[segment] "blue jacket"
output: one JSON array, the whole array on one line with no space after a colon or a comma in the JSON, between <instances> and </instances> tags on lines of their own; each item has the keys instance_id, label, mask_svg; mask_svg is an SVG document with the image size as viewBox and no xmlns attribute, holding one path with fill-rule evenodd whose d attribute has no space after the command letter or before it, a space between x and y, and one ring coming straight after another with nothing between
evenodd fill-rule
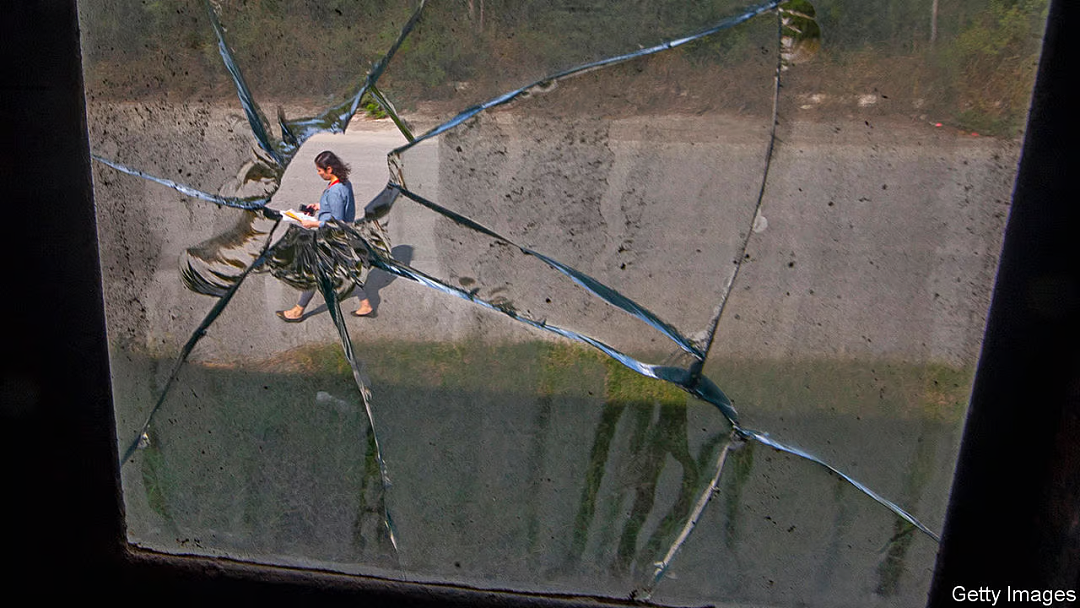
<instances>
[{"instance_id":1,"label":"blue jacket","mask_svg":"<svg viewBox=\"0 0 1080 608\"><path fill-rule=\"evenodd\" d=\"M350 182L336 181L325 189L320 198L320 207L317 219L321 225L331 219L352 223L355 219L355 201L352 187Z\"/></svg>"}]
</instances>

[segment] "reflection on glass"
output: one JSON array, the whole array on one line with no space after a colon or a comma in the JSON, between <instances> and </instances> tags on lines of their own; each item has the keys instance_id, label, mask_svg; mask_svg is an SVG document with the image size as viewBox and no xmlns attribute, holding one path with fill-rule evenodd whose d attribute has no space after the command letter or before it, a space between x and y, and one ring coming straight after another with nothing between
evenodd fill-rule
<instances>
[{"instance_id":1,"label":"reflection on glass","mask_svg":"<svg viewBox=\"0 0 1080 608\"><path fill-rule=\"evenodd\" d=\"M123 479L130 541L149 548L480 587L651 599L666 604L907 605L924 597L941 524L1018 151L1016 141L1045 9L1042 1L927 8L896 0L874 10L848 1L618 3L297 3L220 1L179 7L121 1L82 8L87 86ZM316 229L288 223L283 211L315 202L324 185L312 170L320 150L332 150L351 165L358 221L332 221ZM318 290L301 323L284 323L273 314L294 302L296 288ZM375 314L355 319L352 284L363 284Z\"/></svg>"}]
</instances>

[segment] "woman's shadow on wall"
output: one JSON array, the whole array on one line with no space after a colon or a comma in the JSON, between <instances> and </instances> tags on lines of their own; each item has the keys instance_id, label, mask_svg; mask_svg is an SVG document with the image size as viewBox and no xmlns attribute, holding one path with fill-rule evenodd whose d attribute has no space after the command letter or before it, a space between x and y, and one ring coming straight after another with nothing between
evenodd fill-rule
<instances>
[{"instance_id":1,"label":"woman's shadow on wall","mask_svg":"<svg viewBox=\"0 0 1080 608\"><path fill-rule=\"evenodd\" d=\"M379 269L374 268L369 271L368 279L364 286L364 290L373 309L367 317L376 317L381 305L381 290L394 281L398 277ZM414 248L410 245L399 245L392 248L391 253L393 259L406 265L411 264ZM356 310L360 298L358 293L355 289L342 299L342 311ZM328 310L325 301L319 306L304 316L308 317L323 313ZM353 301L348 305L344 305L345 301Z\"/></svg>"}]
</instances>

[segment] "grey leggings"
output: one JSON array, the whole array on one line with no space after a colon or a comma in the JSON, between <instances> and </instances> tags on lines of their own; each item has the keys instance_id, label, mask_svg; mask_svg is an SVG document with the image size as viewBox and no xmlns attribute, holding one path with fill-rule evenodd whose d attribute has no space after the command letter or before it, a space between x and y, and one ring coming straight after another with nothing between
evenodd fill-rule
<instances>
[{"instance_id":1,"label":"grey leggings","mask_svg":"<svg viewBox=\"0 0 1080 608\"><path fill-rule=\"evenodd\" d=\"M296 305L304 309L309 304L316 292L316 290L307 290L302 292ZM367 299L367 295L362 286L358 285L354 285L353 289L345 296L346 298L352 295L357 295L360 299L362 301Z\"/></svg>"}]
</instances>

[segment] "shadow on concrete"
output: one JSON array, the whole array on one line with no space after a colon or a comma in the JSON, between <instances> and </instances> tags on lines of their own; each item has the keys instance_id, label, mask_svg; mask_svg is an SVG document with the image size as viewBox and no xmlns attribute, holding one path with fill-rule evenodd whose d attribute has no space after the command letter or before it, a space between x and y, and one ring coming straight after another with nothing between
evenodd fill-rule
<instances>
[{"instance_id":1,"label":"shadow on concrete","mask_svg":"<svg viewBox=\"0 0 1080 608\"><path fill-rule=\"evenodd\" d=\"M369 317L377 316L381 303L380 291L394 281L397 277L378 269L372 269L369 274L363 290L366 294L373 310ZM407 265L411 263L414 252L412 245L399 245L392 248L391 253L394 259ZM355 288L341 300L342 311L351 311L357 309L356 305L345 305L346 300L355 299L359 303L359 295ZM328 309L324 301L321 305L304 314L304 320L316 315L326 313Z\"/></svg>"}]
</instances>

